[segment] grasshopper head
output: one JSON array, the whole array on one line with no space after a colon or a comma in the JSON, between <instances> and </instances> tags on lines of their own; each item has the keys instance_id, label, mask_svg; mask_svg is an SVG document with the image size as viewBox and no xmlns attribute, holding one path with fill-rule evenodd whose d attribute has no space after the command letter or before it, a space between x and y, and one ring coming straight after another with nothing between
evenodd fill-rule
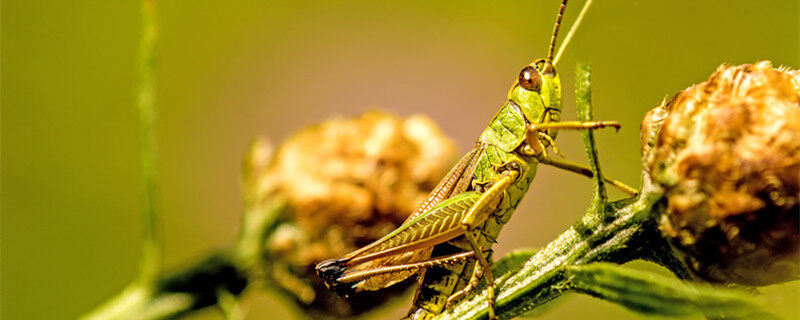
<instances>
[{"instance_id":1,"label":"grasshopper head","mask_svg":"<svg viewBox=\"0 0 800 320\"><path fill-rule=\"evenodd\" d=\"M536 61L523 68L508 94L508 99L518 106L529 124L535 124L560 121L562 106L561 96L561 82L555 67L562 53L574 32L580 24L583 16L593 1L587 0L579 16L559 49L558 54L554 55L558 33L568 0L562 0L557 16L550 42L547 57ZM557 131L551 129L546 132L554 139Z\"/></svg>"},{"instance_id":2,"label":"grasshopper head","mask_svg":"<svg viewBox=\"0 0 800 320\"><path fill-rule=\"evenodd\" d=\"M522 69L517 79L512 86L507 99L514 102L518 106L529 123L534 124L560 120L562 104L561 101L561 86L560 79L554 65L548 59L539 59ZM555 137L555 132L548 132L551 136Z\"/></svg>"}]
</instances>

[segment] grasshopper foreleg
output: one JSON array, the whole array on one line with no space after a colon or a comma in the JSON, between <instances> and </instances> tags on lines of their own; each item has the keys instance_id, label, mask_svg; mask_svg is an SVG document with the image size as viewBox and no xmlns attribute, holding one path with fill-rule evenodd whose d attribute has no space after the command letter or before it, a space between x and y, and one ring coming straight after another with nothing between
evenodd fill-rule
<instances>
[{"instance_id":1,"label":"grasshopper foreleg","mask_svg":"<svg viewBox=\"0 0 800 320\"><path fill-rule=\"evenodd\" d=\"M532 124L528 127L526 137L527 143L531 150L531 155L538 155L545 154L545 146L540 139L543 139L555 148L554 140L547 134L547 130L592 130L607 127L613 127L618 130L622 126L616 121L592 121L588 122L574 121L567 121L563 122L553 122L537 124Z\"/></svg>"},{"instance_id":2,"label":"grasshopper foreleg","mask_svg":"<svg viewBox=\"0 0 800 320\"><path fill-rule=\"evenodd\" d=\"M546 131L550 129L571 130L590 130L608 127L620 128L619 122L613 121L593 121L589 122L571 121L565 122L554 122L542 124L533 124L529 126L526 138L527 143L522 146L521 150L525 155L535 157L541 163L583 175L589 177L593 177L593 173L590 168L584 165L556 159L549 157L546 152L546 145L541 141L543 140L553 147L556 154L562 154L557 149L554 141ZM607 178L603 178L606 182L614 186L625 193L632 195L637 195L637 190L617 180Z\"/></svg>"},{"instance_id":3,"label":"grasshopper foreleg","mask_svg":"<svg viewBox=\"0 0 800 320\"><path fill-rule=\"evenodd\" d=\"M529 127L529 131L543 131L551 129L562 130L583 130L587 129L589 130L598 129L606 127L613 127L617 130L622 126L616 121L563 121L559 122L552 122L536 124L531 124Z\"/></svg>"},{"instance_id":4,"label":"grasshopper foreleg","mask_svg":"<svg viewBox=\"0 0 800 320\"><path fill-rule=\"evenodd\" d=\"M545 132L537 131L539 138L542 139L546 140L552 148L555 154L561 157L565 157L565 156L559 149L556 145L554 139L549 135ZM544 156L546 156L546 150L544 145L543 145L540 140L537 146L538 150L540 150L540 154Z\"/></svg>"}]
</instances>

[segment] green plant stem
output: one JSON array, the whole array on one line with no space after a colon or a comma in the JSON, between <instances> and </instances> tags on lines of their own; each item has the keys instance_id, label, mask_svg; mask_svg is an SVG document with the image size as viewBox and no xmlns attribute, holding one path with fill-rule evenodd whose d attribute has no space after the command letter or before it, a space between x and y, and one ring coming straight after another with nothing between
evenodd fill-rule
<instances>
[{"instance_id":1,"label":"green plant stem","mask_svg":"<svg viewBox=\"0 0 800 320\"><path fill-rule=\"evenodd\" d=\"M138 128L138 154L140 197L140 206L142 221L142 255L140 269L137 281L140 285L147 285L157 279L161 263L161 235L157 208L158 180L155 167L156 154L154 120L156 111L155 104L156 85L154 48L157 39L156 0L142 0L141 5L141 15L142 19L138 66L138 91L136 97L136 103Z\"/></svg>"},{"instance_id":2,"label":"green plant stem","mask_svg":"<svg viewBox=\"0 0 800 320\"><path fill-rule=\"evenodd\" d=\"M140 265L136 279L119 294L94 310L82 317L86 319L111 319L129 316L146 304L154 297L161 264L161 235L157 208L158 182L155 167L156 150L155 141L155 101L156 85L154 52L157 35L156 4L155 0L142 0L140 8L141 17L140 38L137 65L137 84L135 102L137 121L137 154L140 213L142 224L142 247Z\"/></svg>"},{"instance_id":3,"label":"green plant stem","mask_svg":"<svg viewBox=\"0 0 800 320\"><path fill-rule=\"evenodd\" d=\"M108 319L130 317L144 305L148 305L154 298L161 265L161 235L157 208L158 186L158 179L155 168L156 154L154 121L156 112L155 103L156 87L155 64L155 47L158 31L155 0L142 0L140 6L141 19L135 104L137 119L137 133L138 177L140 204L140 213L142 224L142 249L139 270L136 279L119 294L94 310L82 317L86 319Z\"/></svg>"}]
</instances>

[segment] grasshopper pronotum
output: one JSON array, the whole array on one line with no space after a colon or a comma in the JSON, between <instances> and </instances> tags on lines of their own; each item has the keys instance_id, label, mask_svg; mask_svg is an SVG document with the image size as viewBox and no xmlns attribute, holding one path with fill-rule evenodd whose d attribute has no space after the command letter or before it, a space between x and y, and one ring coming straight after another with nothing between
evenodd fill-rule
<instances>
[{"instance_id":1,"label":"grasshopper pronotum","mask_svg":"<svg viewBox=\"0 0 800 320\"><path fill-rule=\"evenodd\" d=\"M554 56L555 43L567 0L562 0L546 58L537 60L524 67L510 89L507 100L478 139L475 147L462 158L441 181L419 208L396 230L377 241L339 259L327 260L317 265L317 272L332 290L345 295L356 291L382 289L420 272L420 283L408 318L425 319L442 312L448 304L462 297L473 289L482 277L486 282L489 294L489 316L494 319L494 280L490 270L491 246L527 191L535 175L538 162L590 176L588 168L549 157L545 148L552 146L558 130L595 129L605 127L619 128L619 123L612 121L580 122L558 122L561 117L561 83L555 67L561 52L568 41L564 41L558 55ZM610 183L629 193L636 193L633 189L609 178ZM583 13L590 4L589 0L584 7Z\"/></svg>"}]
</instances>

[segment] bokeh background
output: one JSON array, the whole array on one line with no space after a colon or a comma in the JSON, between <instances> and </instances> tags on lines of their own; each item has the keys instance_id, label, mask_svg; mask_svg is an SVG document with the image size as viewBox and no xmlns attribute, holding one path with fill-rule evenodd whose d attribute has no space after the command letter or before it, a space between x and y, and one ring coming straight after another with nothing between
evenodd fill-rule
<instances>
[{"instance_id":1,"label":"bokeh background","mask_svg":"<svg viewBox=\"0 0 800 320\"><path fill-rule=\"evenodd\" d=\"M259 134L278 142L296 129L335 115L354 115L375 106L403 116L420 113L430 116L466 151L505 98L509 86L526 63L544 56L559 0L410 2L390 3L379 1L164 1L159 3L160 39L158 50L158 141L167 270L186 265L204 253L230 245L238 232L241 206L238 178L241 158L250 141ZM4 319L71 319L87 311L125 287L135 274L139 257L139 222L136 179L134 92L139 20L138 1L9 1L2 1L2 95L2 160L0 316ZM565 119L574 119L573 72L576 61L592 62L595 115L598 119L621 121L623 130L598 134L602 163L608 174L636 186L639 180L639 123L644 113L667 96L704 79L721 63L740 64L766 59L795 68L800 65L800 7L797 1L596 1L558 67L565 85ZM519 210L499 238L498 256L513 248L542 246L582 214L589 198L589 180L544 167ZM542 319L637 319L644 318L611 304L581 295L562 298ZM771 309L788 320L800 318L800 284L792 283L762 289ZM244 298L250 319L277 319L291 317L291 311L270 294L250 294ZM558 138L561 149L573 160L585 159L577 133L564 133ZM397 317L407 309L407 299L374 319ZM575 19L582 1L573 1L567 11L564 31ZM222 319L222 315L210 308L191 319ZM665 272L645 263L634 263L632 267Z\"/></svg>"}]
</instances>

